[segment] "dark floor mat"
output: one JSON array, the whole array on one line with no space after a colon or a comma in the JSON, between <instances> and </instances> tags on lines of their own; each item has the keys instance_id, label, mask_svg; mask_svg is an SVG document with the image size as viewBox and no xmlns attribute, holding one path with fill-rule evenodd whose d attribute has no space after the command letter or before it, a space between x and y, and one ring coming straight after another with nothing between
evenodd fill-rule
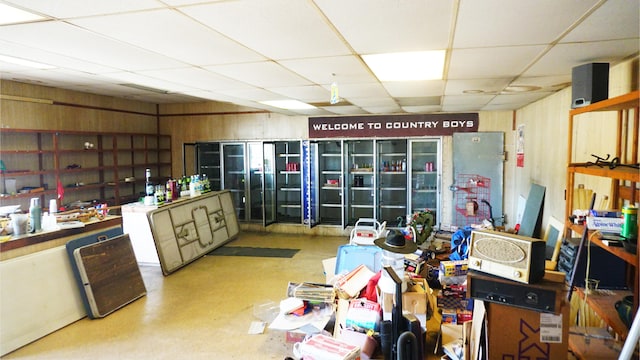
<instances>
[{"instance_id":1,"label":"dark floor mat","mask_svg":"<svg viewBox=\"0 0 640 360\"><path fill-rule=\"evenodd\" d=\"M212 251L207 255L214 256L237 256L260 257L290 258L292 258L300 249L278 248L245 247L223 246Z\"/></svg>"}]
</instances>

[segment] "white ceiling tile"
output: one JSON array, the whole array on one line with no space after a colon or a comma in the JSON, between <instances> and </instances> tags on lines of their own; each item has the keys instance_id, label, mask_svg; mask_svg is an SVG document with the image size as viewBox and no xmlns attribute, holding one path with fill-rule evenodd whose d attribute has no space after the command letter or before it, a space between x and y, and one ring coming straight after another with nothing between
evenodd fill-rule
<instances>
[{"instance_id":1,"label":"white ceiling tile","mask_svg":"<svg viewBox=\"0 0 640 360\"><path fill-rule=\"evenodd\" d=\"M175 82L183 85L205 90L217 91L239 89L243 89L248 88L248 85L219 75L200 68L191 67L189 68L184 68L161 70L145 71L141 71L140 74L170 82Z\"/></svg>"},{"instance_id":2,"label":"white ceiling tile","mask_svg":"<svg viewBox=\"0 0 640 360\"><path fill-rule=\"evenodd\" d=\"M350 53L339 37L328 27L322 18L309 1L289 0L242 0L201 5L180 9L185 13L204 24L253 49L267 57L275 60L308 57L345 55Z\"/></svg>"},{"instance_id":3,"label":"white ceiling tile","mask_svg":"<svg viewBox=\"0 0 640 360\"><path fill-rule=\"evenodd\" d=\"M272 92L292 99L296 99L305 102L312 102L329 101L330 99L331 92L325 88L321 86L315 85L309 86L284 87L272 88L268 89Z\"/></svg>"},{"instance_id":4,"label":"white ceiling tile","mask_svg":"<svg viewBox=\"0 0 640 360\"><path fill-rule=\"evenodd\" d=\"M209 65L256 61L265 60L262 56L249 49L194 21L182 14L174 10L158 10L72 20L71 22L79 26L135 46L166 55L192 65Z\"/></svg>"},{"instance_id":5,"label":"white ceiling tile","mask_svg":"<svg viewBox=\"0 0 640 360\"><path fill-rule=\"evenodd\" d=\"M356 106L341 106L337 106L323 107L321 108L331 113L341 115L353 115L362 114L362 109Z\"/></svg>"},{"instance_id":6,"label":"white ceiling tile","mask_svg":"<svg viewBox=\"0 0 640 360\"><path fill-rule=\"evenodd\" d=\"M477 111L477 106L475 105L461 104L454 104L452 105L442 106L441 109L444 112L456 112L454 113L468 112Z\"/></svg>"},{"instance_id":7,"label":"white ceiling tile","mask_svg":"<svg viewBox=\"0 0 640 360\"><path fill-rule=\"evenodd\" d=\"M340 97L349 99L352 98L363 98L367 97L384 98L389 96L389 95L385 88L380 83L376 82L370 83L342 84L338 84Z\"/></svg>"},{"instance_id":8,"label":"white ceiling tile","mask_svg":"<svg viewBox=\"0 0 640 360\"><path fill-rule=\"evenodd\" d=\"M529 92L525 93L518 93L502 95L498 95L493 98L486 106L495 108L499 107L503 105L510 105L512 109L516 109L521 107L531 102L539 100L552 94L552 92Z\"/></svg>"},{"instance_id":9,"label":"white ceiling tile","mask_svg":"<svg viewBox=\"0 0 640 360\"><path fill-rule=\"evenodd\" d=\"M420 97L441 95L444 88L444 80L429 80L427 81L407 81L385 82L382 84L392 97Z\"/></svg>"},{"instance_id":10,"label":"white ceiling tile","mask_svg":"<svg viewBox=\"0 0 640 360\"><path fill-rule=\"evenodd\" d=\"M181 6L192 5L197 4L208 3L226 1L228 0L162 0L162 2L168 5L176 7Z\"/></svg>"},{"instance_id":11,"label":"white ceiling tile","mask_svg":"<svg viewBox=\"0 0 640 360\"><path fill-rule=\"evenodd\" d=\"M511 85L516 86L525 86L529 85L534 86L538 86L544 89L558 90L571 85L571 75L559 75L555 76L551 76L529 77L523 76L518 78L511 83Z\"/></svg>"},{"instance_id":12,"label":"white ceiling tile","mask_svg":"<svg viewBox=\"0 0 640 360\"><path fill-rule=\"evenodd\" d=\"M120 84L125 83L134 84L157 89L177 93L197 90L196 88L189 86L185 86L184 84L173 81L168 81L136 73L128 72L119 72L115 73L103 74L104 78L110 79L114 82Z\"/></svg>"},{"instance_id":13,"label":"white ceiling tile","mask_svg":"<svg viewBox=\"0 0 640 360\"><path fill-rule=\"evenodd\" d=\"M453 47L457 49L483 47L533 45L549 43L560 36L565 30L574 23L598 1L596 0L568 1L547 0L525 1L499 0L485 0L481 1L461 0Z\"/></svg>"},{"instance_id":14,"label":"white ceiling tile","mask_svg":"<svg viewBox=\"0 0 640 360\"><path fill-rule=\"evenodd\" d=\"M241 99L256 101L260 101L279 100L283 99L283 96L264 89L252 87L247 87L249 88L239 89L225 90L225 94L236 98Z\"/></svg>"},{"instance_id":15,"label":"white ceiling tile","mask_svg":"<svg viewBox=\"0 0 640 360\"><path fill-rule=\"evenodd\" d=\"M324 13L332 24L337 28L355 51L364 54L444 49L448 46L449 33L452 27L451 23L454 0L398 0L394 1L382 0L356 0L346 1L324 0L315 0L315 2Z\"/></svg>"},{"instance_id":16,"label":"white ceiling tile","mask_svg":"<svg viewBox=\"0 0 640 360\"><path fill-rule=\"evenodd\" d=\"M454 105L468 105L475 106L476 108L480 105L484 105L489 103L496 95L484 94L478 95L452 95L444 96L442 103L443 107Z\"/></svg>"},{"instance_id":17,"label":"white ceiling tile","mask_svg":"<svg viewBox=\"0 0 640 360\"><path fill-rule=\"evenodd\" d=\"M402 110L400 106L396 105L392 106L372 106L362 107L362 109L372 114L391 114L395 113L402 112Z\"/></svg>"},{"instance_id":18,"label":"white ceiling tile","mask_svg":"<svg viewBox=\"0 0 640 360\"><path fill-rule=\"evenodd\" d=\"M438 112L442 110L442 106L438 105L430 105L426 106L403 106L402 109L403 110L409 113L423 113Z\"/></svg>"},{"instance_id":19,"label":"white ceiling tile","mask_svg":"<svg viewBox=\"0 0 640 360\"><path fill-rule=\"evenodd\" d=\"M37 75L39 79L49 86L56 86L63 87L76 85L91 86L107 84L102 77L100 77L90 74L73 70L59 69L54 71L46 70L34 70L30 70L15 74L16 77Z\"/></svg>"},{"instance_id":20,"label":"white ceiling tile","mask_svg":"<svg viewBox=\"0 0 640 360\"><path fill-rule=\"evenodd\" d=\"M535 46L502 47L492 48L461 49L452 51L448 75L448 79L464 79L497 78L514 77L520 74L533 59L545 50L546 46L542 45Z\"/></svg>"},{"instance_id":21,"label":"white ceiling tile","mask_svg":"<svg viewBox=\"0 0 640 360\"><path fill-rule=\"evenodd\" d=\"M40 22L0 26L0 54L57 66L45 73L0 62L0 78L157 103L214 100L258 111L274 111L285 115L308 114L268 107L257 102L264 99L286 98L318 104L328 102L331 82L336 82L343 102L339 107L318 108L308 113L330 115L334 112L384 114L415 112L513 110L568 86L573 66L596 61L609 62L613 65L640 52L639 2L635 0L514 1L510 0L348 0L199 0L79 1L4 0L51 19ZM458 48L447 48L448 61L443 81L430 83L380 83L361 59L362 54L446 48L450 41ZM125 82L165 90L169 94L157 94L116 85ZM539 86L540 90L528 93L503 93L506 86ZM503 92L500 96L483 106L484 97ZM484 90L485 94L464 94L464 90Z\"/></svg>"},{"instance_id":22,"label":"white ceiling tile","mask_svg":"<svg viewBox=\"0 0 640 360\"><path fill-rule=\"evenodd\" d=\"M25 24L0 27L0 39L32 47L86 61L123 70L155 69L177 67L183 64L168 57L114 41L78 28L75 26L60 22L41 22L25 25Z\"/></svg>"},{"instance_id":23,"label":"white ceiling tile","mask_svg":"<svg viewBox=\"0 0 640 360\"><path fill-rule=\"evenodd\" d=\"M248 101L241 99L224 94L218 93L213 91L203 90L197 90L195 91L188 91L183 94L187 95L200 98L204 100L211 100L215 101L232 103L240 105L245 103Z\"/></svg>"},{"instance_id":24,"label":"white ceiling tile","mask_svg":"<svg viewBox=\"0 0 640 360\"><path fill-rule=\"evenodd\" d=\"M636 38L640 37L640 1L636 0L608 0L588 18L574 29L565 37L561 39L561 43L570 42L579 42L615 39Z\"/></svg>"},{"instance_id":25,"label":"white ceiling tile","mask_svg":"<svg viewBox=\"0 0 640 360\"><path fill-rule=\"evenodd\" d=\"M587 63L596 62L612 62L625 56L624 54L638 53L640 49L640 43L638 39L606 41L586 43L581 43L559 44L555 46L528 70L521 75L531 77L556 75L566 75L570 74L573 67Z\"/></svg>"},{"instance_id":26,"label":"white ceiling tile","mask_svg":"<svg viewBox=\"0 0 640 360\"><path fill-rule=\"evenodd\" d=\"M74 0L58 0L52 1L30 0L8 0L7 2L57 18L64 18L81 17L102 14L118 13L151 9L163 7L163 4L155 0L137 0L133 1L123 0L111 0L107 1L101 0L84 0L80 1Z\"/></svg>"},{"instance_id":27,"label":"white ceiling tile","mask_svg":"<svg viewBox=\"0 0 640 360\"><path fill-rule=\"evenodd\" d=\"M387 107L394 107L398 105L396 101L390 97L376 98L370 97L372 98L366 97L368 98L349 98L349 102L360 107L384 106Z\"/></svg>"},{"instance_id":28,"label":"white ceiling tile","mask_svg":"<svg viewBox=\"0 0 640 360\"><path fill-rule=\"evenodd\" d=\"M494 78L490 79L476 79L454 80L447 80L444 95L463 95L465 91L479 90L485 92L499 92L511 82L511 78Z\"/></svg>"},{"instance_id":29,"label":"white ceiling tile","mask_svg":"<svg viewBox=\"0 0 640 360\"><path fill-rule=\"evenodd\" d=\"M258 62L254 63L249 63L213 66L205 67L206 69L220 74L255 86L267 88L272 87L280 87L295 86L310 85L310 82L274 62Z\"/></svg>"},{"instance_id":30,"label":"white ceiling tile","mask_svg":"<svg viewBox=\"0 0 640 360\"><path fill-rule=\"evenodd\" d=\"M48 64L63 69L69 69L84 72L96 74L111 72L115 71L116 69L98 64L69 57L62 54L58 54L32 47L24 46L25 45L4 40L0 40L0 54L4 54L23 59L28 59L32 61Z\"/></svg>"},{"instance_id":31,"label":"white ceiling tile","mask_svg":"<svg viewBox=\"0 0 640 360\"><path fill-rule=\"evenodd\" d=\"M329 84L335 81L339 84L371 82L377 81L368 69L362 60L356 56L350 55L349 56L310 58L277 61L278 63L303 77L319 84Z\"/></svg>"}]
</instances>

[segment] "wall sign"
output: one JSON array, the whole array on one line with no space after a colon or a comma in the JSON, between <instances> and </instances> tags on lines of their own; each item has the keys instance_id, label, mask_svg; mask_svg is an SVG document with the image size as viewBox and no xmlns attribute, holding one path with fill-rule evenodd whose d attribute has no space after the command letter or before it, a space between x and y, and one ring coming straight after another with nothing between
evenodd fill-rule
<instances>
[{"instance_id":1,"label":"wall sign","mask_svg":"<svg viewBox=\"0 0 640 360\"><path fill-rule=\"evenodd\" d=\"M309 117L309 139L344 137L396 137L419 136L444 136L459 132L478 132L478 113L454 113L452 114L429 114L407 115L375 116Z\"/></svg>"}]
</instances>

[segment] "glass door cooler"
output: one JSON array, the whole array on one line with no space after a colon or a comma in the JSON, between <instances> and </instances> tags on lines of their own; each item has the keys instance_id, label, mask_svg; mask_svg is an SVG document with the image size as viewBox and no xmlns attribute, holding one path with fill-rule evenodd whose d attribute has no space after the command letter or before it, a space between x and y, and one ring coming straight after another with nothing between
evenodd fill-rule
<instances>
[{"instance_id":1,"label":"glass door cooler","mask_svg":"<svg viewBox=\"0 0 640 360\"><path fill-rule=\"evenodd\" d=\"M354 140L352 141L345 141L346 151L345 162L346 160L345 168L348 169L348 176L345 185L346 197L345 201L346 207L346 225L355 225L358 219L363 218L375 218L376 198L376 186L375 165L374 140Z\"/></svg>"},{"instance_id":2,"label":"glass door cooler","mask_svg":"<svg viewBox=\"0 0 640 360\"><path fill-rule=\"evenodd\" d=\"M395 226L406 218L408 198L407 197L407 141L402 139L397 139L393 140L378 140L376 143L377 147L378 179L377 184L378 198L378 211L376 219L380 222L386 221L388 226Z\"/></svg>"},{"instance_id":3,"label":"glass door cooler","mask_svg":"<svg viewBox=\"0 0 640 360\"><path fill-rule=\"evenodd\" d=\"M245 143L226 143L222 145L223 166L224 168L223 179L224 188L230 191L236 211L237 216L239 221L246 221L248 212L247 210L246 187L245 152Z\"/></svg>"},{"instance_id":4,"label":"glass door cooler","mask_svg":"<svg viewBox=\"0 0 640 360\"><path fill-rule=\"evenodd\" d=\"M276 221L286 223L296 223L298 224L302 222L302 172L301 141L285 141L275 143L276 163L276 186L277 190L276 195L277 212Z\"/></svg>"},{"instance_id":5,"label":"glass door cooler","mask_svg":"<svg viewBox=\"0 0 640 360\"><path fill-rule=\"evenodd\" d=\"M343 160L343 143L339 140L333 140L331 141L320 141L313 144L318 149L315 151L317 162L317 183L319 188L318 199L318 205L317 224L334 225L344 226L344 206L343 185L344 179Z\"/></svg>"},{"instance_id":6,"label":"glass door cooler","mask_svg":"<svg viewBox=\"0 0 640 360\"><path fill-rule=\"evenodd\" d=\"M202 175L206 175L209 181L211 190L218 191L222 189L221 178L221 158L220 143L211 143L196 143L197 173Z\"/></svg>"},{"instance_id":7,"label":"glass door cooler","mask_svg":"<svg viewBox=\"0 0 640 360\"><path fill-rule=\"evenodd\" d=\"M419 212L427 210L431 210L434 214L435 224L440 224L440 212L441 174L440 172L441 162L441 140L439 139L419 140L410 140L410 161L409 166L411 174L410 182L411 192L409 201L411 213Z\"/></svg>"},{"instance_id":8,"label":"glass door cooler","mask_svg":"<svg viewBox=\"0 0 640 360\"><path fill-rule=\"evenodd\" d=\"M247 187L248 194L247 203L249 204L248 211L248 217L251 222L267 222L265 215L276 214L273 210L275 203L273 166L274 162L272 156L264 156L267 154L273 154L273 145L269 143L264 144L260 142L247 142L247 149L248 153L247 160L247 168L246 170L249 175Z\"/></svg>"}]
</instances>

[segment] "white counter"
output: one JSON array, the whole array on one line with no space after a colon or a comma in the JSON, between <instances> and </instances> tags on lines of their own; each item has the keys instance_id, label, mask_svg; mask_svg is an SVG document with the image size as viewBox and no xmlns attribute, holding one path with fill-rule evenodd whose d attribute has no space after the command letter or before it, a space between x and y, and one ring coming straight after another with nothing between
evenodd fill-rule
<instances>
[{"instance_id":1,"label":"white counter","mask_svg":"<svg viewBox=\"0 0 640 360\"><path fill-rule=\"evenodd\" d=\"M137 262L143 265L152 265L159 266L160 264L152 233L147 216L149 212L158 209L158 206L149 206L145 205L141 202L126 204L121 206L123 222L123 229L124 233L128 233L134 250Z\"/></svg>"}]
</instances>

